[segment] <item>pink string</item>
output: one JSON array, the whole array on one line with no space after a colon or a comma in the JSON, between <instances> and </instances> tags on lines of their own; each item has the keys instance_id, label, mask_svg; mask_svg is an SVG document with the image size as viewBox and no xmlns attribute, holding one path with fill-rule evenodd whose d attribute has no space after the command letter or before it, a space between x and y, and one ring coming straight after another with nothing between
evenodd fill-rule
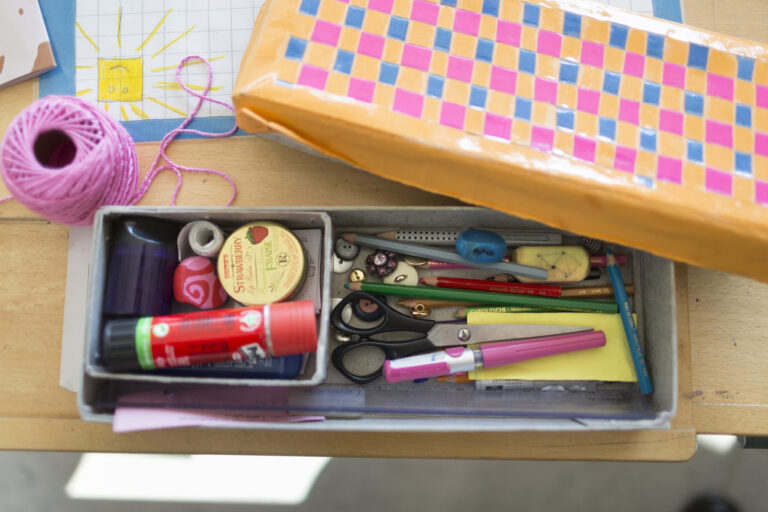
<instances>
[{"instance_id":1,"label":"pink string","mask_svg":"<svg viewBox=\"0 0 768 512\"><path fill-rule=\"evenodd\" d=\"M198 103L181 125L164 136L161 142L158 154L146 176L130 204L135 204L145 195L151 183L159 173L165 170L172 170L177 175L177 183L172 196L170 204L175 206L177 197L181 187L182 179L181 171L198 172L220 176L230 183L233 192L225 206L231 205L235 198L237 190L234 181L225 173L211 168L200 168L183 166L169 159L165 152L173 140L182 133L190 133L205 137L224 137L232 135L237 129L236 122L231 130L219 133L213 132L205 132L186 128L194 118L202 106L205 100L225 107L234 113L234 108L225 102L208 97L207 95L212 85L213 77L213 71L210 62L199 56L188 56L179 63L176 70L176 80L181 88L199 99ZM202 95L188 88L183 82L180 75L185 63L191 60L200 60L208 67L208 80ZM161 160L165 161L164 165L158 166Z\"/></svg>"}]
</instances>

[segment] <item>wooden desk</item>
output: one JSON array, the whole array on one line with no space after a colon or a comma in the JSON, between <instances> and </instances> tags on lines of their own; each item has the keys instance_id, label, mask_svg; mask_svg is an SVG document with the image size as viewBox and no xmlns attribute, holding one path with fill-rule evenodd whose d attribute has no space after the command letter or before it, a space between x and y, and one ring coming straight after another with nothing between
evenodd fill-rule
<instances>
[{"instance_id":1,"label":"wooden desk","mask_svg":"<svg viewBox=\"0 0 768 512\"><path fill-rule=\"evenodd\" d=\"M671 430L627 432L474 434L356 433L293 433L188 429L121 435L112 434L109 426L79 421L74 394L58 386L68 235L67 227L48 223L13 201L0 205L0 254L4 254L0 289L0 390L0 449L193 453L235 453L386 457L649 460L684 460L694 455L696 432L768 435L768 380L759 361L768 358L768 321L762 310L768 299L768 287L743 278L677 264L676 269L679 341L679 406ZM179 141L169 153L180 161L227 171L239 185L236 206L266 205L455 205L457 201L393 183L256 138L248 137L213 141ZM768 40L768 20L762 0L740 0L721 7L716 0L685 1L689 23L726 32L742 30L745 37ZM214 177L185 175L180 205L221 205L229 196L228 184ZM35 82L28 82L0 92L0 134L17 113L36 98ZM157 180L141 204L167 204L174 181L169 172ZM146 170L157 150L156 143L143 143L138 148L142 170ZM735 17L739 12L752 12L750 25Z\"/></svg>"}]
</instances>

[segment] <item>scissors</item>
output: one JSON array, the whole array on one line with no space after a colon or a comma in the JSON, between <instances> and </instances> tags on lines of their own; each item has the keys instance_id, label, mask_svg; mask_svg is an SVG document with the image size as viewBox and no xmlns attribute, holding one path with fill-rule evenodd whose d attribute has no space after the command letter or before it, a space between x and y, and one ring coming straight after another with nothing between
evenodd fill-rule
<instances>
[{"instance_id":1,"label":"scissors","mask_svg":"<svg viewBox=\"0 0 768 512\"><path fill-rule=\"evenodd\" d=\"M577 326L519 324L471 324L448 322L436 322L432 320L413 318L394 310L382 300L365 292L354 292L347 296L331 311L331 324L341 332L356 336L356 338L337 347L332 353L331 360L336 369L349 380L358 384L368 384L382 375L383 359L376 369L366 374L355 373L347 366L352 352L358 352L367 347L377 349L388 359L396 359L445 347L495 341L503 341L580 332L593 330L589 327ZM380 311L378 320L374 326L360 327L352 326L342 318L342 312L347 305L354 304L363 301L364 309L368 311ZM395 341L372 338L386 333L413 334L409 339Z\"/></svg>"}]
</instances>

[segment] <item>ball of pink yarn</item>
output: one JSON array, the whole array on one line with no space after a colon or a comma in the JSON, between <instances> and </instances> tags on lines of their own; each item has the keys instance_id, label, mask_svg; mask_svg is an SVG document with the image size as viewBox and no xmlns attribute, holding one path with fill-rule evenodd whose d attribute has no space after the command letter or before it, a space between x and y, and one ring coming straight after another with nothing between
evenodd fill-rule
<instances>
[{"instance_id":1,"label":"ball of pink yarn","mask_svg":"<svg viewBox=\"0 0 768 512\"><path fill-rule=\"evenodd\" d=\"M3 179L13 196L31 210L52 221L72 225L90 225L97 209L103 205L124 205L130 203L135 193L138 182L138 160L133 142L123 127L96 106L75 97L49 96L36 102L19 114L7 129L0 150L0 165Z\"/></svg>"}]
</instances>

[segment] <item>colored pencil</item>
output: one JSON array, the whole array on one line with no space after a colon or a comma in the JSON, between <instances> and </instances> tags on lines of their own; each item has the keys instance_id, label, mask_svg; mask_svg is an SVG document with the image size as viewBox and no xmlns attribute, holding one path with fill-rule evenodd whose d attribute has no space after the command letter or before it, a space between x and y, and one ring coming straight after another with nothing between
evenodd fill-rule
<instances>
[{"instance_id":1,"label":"colored pencil","mask_svg":"<svg viewBox=\"0 0 768 512\"><path fill-rule=\"evenodd\" d=\"M622 322L632 357L641 391L644 394L649 394L653 392L653 388L634 319L631 310L621 274L614 256L610 250L606 250L607 263L607 267L614 290L615 298L618 304Z\"/></svg>"},{"instance_id":2,"label":"colored pencil","mask_svg":"<svg viewBox=\"0 0 768 512\"><path fill-rule=\"evenodd\" d=\"M410 308L412 309L418 305L422 305L429 308L449 307L453 307L477 305L478 303L446 300L422 299L405 299L395 303L399 306Z\"/></svg>"},{"instance_id":3,"label":"colored pencil","mask_svg":"<svg viewBox=\"0 0 768 512\"><path fill-rule=\"evenodd\" d=\"M422 284L443 288L505 293L553 297L559 297L563 294L561 286L523 283L501 282L474 279L470 279L446 277L425 277L420 279Z\"/></svg>"},{"instance_id":4,"label":"colored pencil","mask_svg":"<svg viewBox=\"0 0 768 512\"><path fill-rule=\"evenodd\" d=\"M450 300L476 302L492 305L502 305L530 307L541 307L564 311L594 312L617 313L617 307L616 303L610 303L568 298L559 298L476 291L472 290L458 290L424 286L411 286L363 281L361 282L348 283L344 286L351 290L403 297Z\"/></svg>"},{"instance_id":5,"label":"colored pencil","mask_svg":"<svg viewBox=\"0 0 768 512\"><path fill-rule=\"evenodd\" d=\"M427 245L438 245L455 246L457 238L464 230L454 230L423 228L414 228L412 229L391 231L377 234L381 237L399 241L421 243ZM506 230L492 230L503 238L507 246L534 245L562 245L562 235L558 233L529 231L522 230L518 231Z\"/></svg>"},{"instance_id":6,"label":"colored pencil","mask_svg":"<svg viewBox=\"0 0 768 512\"><path fill-rule=\"evenodd\" d=\"M607 267L607 255L590 255L590 263L592 267ZM627 256L623 254L615 254L614 256L616 260L618 265L625 265L627 261Z\"/></svg>"},{"instance_id":7,"label":"colored pencil","mask_svg":"<svg viewBox=\"0 0 768 512\"><path fill-rule=\"evenodd\" d=\"M541 280L546 279L548 275L548 271L542 268L507 262L499 262L488 264L472 262L463 258L456 252L433 247L391 240L368 235L349 233L343 235L344 239L351 243L372 248L391 251L397 253L442 261L467 265L477 268L500 271Z\"/></svg>"},{"instance_id":8,"label":"colored pencil","mask_svg":"<svg viewBox=\"0 0 768 512\"><path fill-rule=\"evenodd\" d=\"M458 319L466 319L470 312L504 313L538 313L557 312L558 310L543 308L522 307L514 306L474 306L470 307L461 307L454 313L454 317Z\"/></svg>"},{"instance_id":9,"label":"colored pencil","mask_svg":"<svg viewBox=\"0 0 768 512\"><path fill-rule=\"evenodd\" d=\"M594 286L590 287L583 287L563 288L561 297L581 298L614 297L614 292L612 286ZM634 285L625 285L625 292L628 294L634 294Z\"/></svg>"},{"instance_id":10,"label":"colored pencil","mask_svg":"<svg viewBox=\"0 0 768 512\"><path fill-rule=\"evenodd\" d=\"M450 375L436 377L437 381L449 383L466 383L471 382L467 372L458 372Z\"/></svg>"}]
</instances>

